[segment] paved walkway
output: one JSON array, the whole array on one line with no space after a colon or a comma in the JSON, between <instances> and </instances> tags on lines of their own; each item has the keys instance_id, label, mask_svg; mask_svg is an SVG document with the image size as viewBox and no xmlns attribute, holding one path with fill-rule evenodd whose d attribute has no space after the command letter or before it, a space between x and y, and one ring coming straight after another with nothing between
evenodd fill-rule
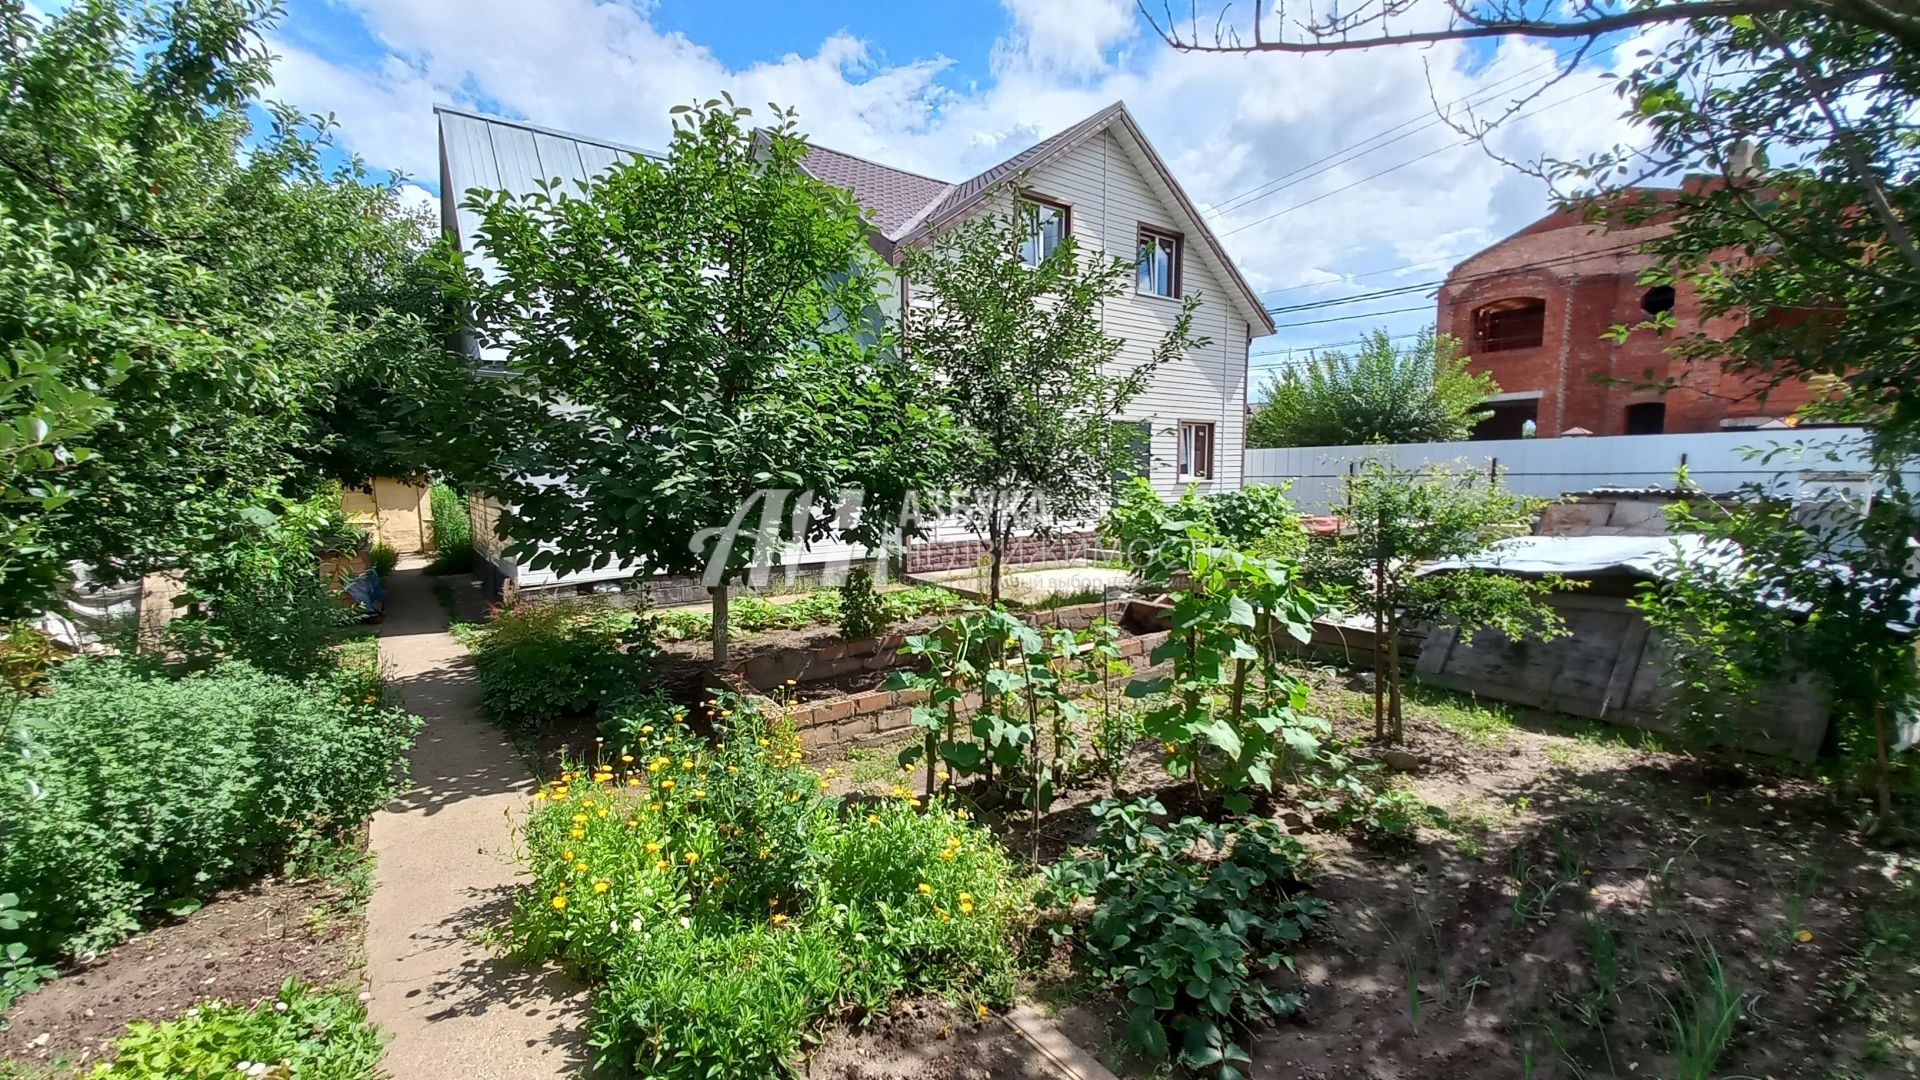
<instances>
[{"instance_id":1,"label":"paved walkway","mask_svg":"<svg viewBox=\"0 0 1920 1080\"><path fill-rule=\"evenodd\" d=\"M507 815L523 809L534 784L510 741L480 717L469 657L447 632L445 617L416 559L393 575L380 649L408 707L426 720L411 756L413 786L372 819L371 842L376 855L375 888L367 910L367 945L372 1017L393 1036L384 1061L396 1080L522 1080L573 1075L586 1064L579 1029L587 1008L585 991L556 973L529 970L474 942L476 934L505 922L514 880Z\"/></svg>"}]
</instances>

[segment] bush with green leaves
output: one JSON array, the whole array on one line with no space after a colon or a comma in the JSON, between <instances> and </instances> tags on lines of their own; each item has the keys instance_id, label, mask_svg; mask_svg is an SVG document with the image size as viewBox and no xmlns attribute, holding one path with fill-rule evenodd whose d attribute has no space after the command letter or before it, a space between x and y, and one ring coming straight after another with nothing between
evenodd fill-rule
<instances>
[{"instance_id":1,"label":"bush with green leaves","mask_svg":"<svg viewBox=\"0 0 1920 1080\"><path fill-rule=\"evenodd\" d=\"M317 989L290 978L272 998L250 1007L216 1001L198 1003L177 1020L159 1023L136 1020L116 1043L113 1061L100 1063L88 1075L95 1080L229 1080L253 1076L284 1080L371 1080L388 1075L379 1065L385 1037L367 1018L365 1007L349 989Z\"/></svg>"},{"instance_id":2,"label":"bush with green leaves","mask_svg":"<svg viewBox=\"0 0 1920 1080\"><path fill-rule=\"evenodd\" d=\"M3 1016L13 1002L54 975L54 968L33 958L26 943L18 939L25 936L24 927L36 918L36 913L20 908L18 895L10 892L0 894L0 1031L8 1026Z\"/></svg>"},{"instance_id":3,"label":"bush with green leaves","mask_svg":"<svg viewBox=\"0 0 1920 1080\"><path fill-rule=\"evenodd\" d=\"M464 493L443 482L435 481L429 485L429 500L432 517L431 531L434 555L426 569L429 574L450 574L471 572L474 558L468 500Z\"/></svg>"},{"instance_id":4,"label":"bush with green leaves","mask_svg":"<svg viewBox=\"0 0 1920 1080\"><path fill-rule=\"evenodd\" d=\"M729 602L729 631L742 634L773 630L797 630L842 621L842 637L849 639L873 634L855 635L845 628L843 589L818 589L792 600L774 600L750 594L734 595ZM937 614L958 609L967 602L957 594L940 586L916 586L872 593L871 613L881 628L929 614ZM709 611L682 609L655 612L647 616L659 638L665 641L710 640L713 626Z\"/></svg>"},{"instance_id":5,"label":"bush with green leaves","mask_svg":"<svg viewBox=\"0 0 1920 1080\"><path fill-rule=\"evenodd\" d=\"M1213 529L1227 545L1261 555L1297 557L1306 547L1307 535L1299 512L1286 496L1292 482L1276 485L1249 484L1240 488L1210 493L1205 498Z\"/></svg>"},{"instance_id":6,"label":"bush with green leaves","mask_svg":"<svg viewBox=\"0 0 1920 1080\"><path fill-rule=\"evenodd\" d=\"M842 1011L883 1009L898 993L935 991L976 1000L1004 1001L1014 992L1012 940L1026 910L1019 881L996 842L961 811L906 795L875 805L843 808L824 791L828 779L807 768L792 729L743 699L723 694L710 703L717 739L694 735L681 715L656 715L629 729L634 738L597 762L572 768L537 794L523 836L530 882L519 894L509 925L509 942L525 958L556 959L597 984L589 1030L603 1067L650 1077L789 1076L808 1033Z\"/></svg>"},{"instance_id":7,"label":"bush with green leaves","mask_svg":"<svg viewBox=\"0 0 1920 1080\"><path fill-rule=\"evenodd\" d=\"M379 577L383 581L390 579L397 567L400 557L398 550L382 541L372 547L369 554L369 566Z\"/></svg>"},{"instance_id":8,"label":"bush with green leaves","mask_svg":"<svg viewBox=\"0 0 1920 1080\"><path fill-rule=\"evenodd\" d=\"M1089 897L1096 905L1081 934L1081 951L1091 971L1123 992L1128 1003L1127 1040L1139 1050L1232 1080L1246 1076L1252 1060L1240 1042L1250 1024L1295 1013L1304 1005L1299 993L1277 991L1266 981L1269 973L1291 965L1290 951L1325 914L1326 902L1302 892L1303 848L1269 820L1247 817L1222 826L1189 816L1164 827L1151 820L1167 812L1156 799L1104 800L1092 808L1099 822L1092 849L1049 867L1041 904L1066 908Z\"/></svg>"},{"instance_id":9,"label":"bush with green leaves","mask_svg":"<svg viewBox=\"0 0 1920 1080\"><path fill-rule=\"evenodd\" d=\"M873 637L885 630L889 624L887 608L882 597L874 591L871 572L864 568L856 568L850 571L844 584L840 588L839 604L840 612L840 632L843 639L854 640Z\"/></svg>"},{"instance_id":10,"label":"bush with green leaves","mask_svg":"<svg viewBox=\"0 0 1920 1080\"><path fill-rule=\"evenodd\" d=\"M650 647L645 628L632 612L598 603L538 599L498 608L488 623L462 632L474 659L482 707L497 724L518 730L535 730L563 716L584 713L611 696L624 692L645 677Z\"/></svg>"},{"instance_id":11,"label":"bush with green leaves","mask_svg":"<svg viewBox=\"0 0 1920 1080\"><path fill-rule=\"evenodd\" d=\"M23 928L29 955L44 959L89 952L119 940L155 911L186 909L222 885L248 873L276 867L306 846L356 827L398 790L400 760L420 722L389 702L376 668L350 665L303 685L236 662L174 680L134 660L82 658L58 668L43 696L12 700L4 720L0 776L0 887L39 915Z\"/></svg>"},{"instance_id":12,"label":"bush with green leaves","mask_svg":"<svg viewBox=\"0 0 1920 1080\"><path fill-rule=\"evenodd\" d=\"M1149 580L1164 579L1168 561L1178 565L1183 547L1198 539L1269 557L1297 558L1306 547L1307 537L1300 515L1286 495L1289 485L1247 485L1242 488L1201 494L1191 485L1176 502L1167 503L1145 477L1134 477L1121 489L1100 521L1100 535L1122 551L1125 563Z\"/></svg>"}]
</instances>

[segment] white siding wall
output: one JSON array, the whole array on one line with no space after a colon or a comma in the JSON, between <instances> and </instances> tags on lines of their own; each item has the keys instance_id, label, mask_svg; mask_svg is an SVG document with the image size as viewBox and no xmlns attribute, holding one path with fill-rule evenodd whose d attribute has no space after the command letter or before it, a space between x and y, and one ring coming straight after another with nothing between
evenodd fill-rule
<instances>
[{"instance_id":1,"label":"white siding wall","mask_svg":"<svg viewBox=\"0 0 1920 1080\"><path fill-rule=\"evenodd\" d=\"M1115 257L1134 262L1139 227L1144 224L1188 236L1183 253L1182 290L1200 297L1194 330L1212 343L1161 369L1130 411L1129 418L1152 422L1153 480L1164 495L1176 496L1181 488L1175 477L1176 427L1180 420L1213 421L1217 437L1215 480L1202 490L1236 489L1241 484L1249 328L1230 298L1231 281L1203 242L1192 236L1175 215L1175 204L1163 197L1149 165L1132 154L1128 143L1109 132L1100 133L1056 163L1032 175L1024 183L1034 193L1071 204L1071 229L1086 257ZM1177 301L1134 293L1130 281L1126 295L1106 305L1107 331L1126 340L1120 359L1128 368L1148 359L1179 313Z\"/></svg>"}]
</instances>

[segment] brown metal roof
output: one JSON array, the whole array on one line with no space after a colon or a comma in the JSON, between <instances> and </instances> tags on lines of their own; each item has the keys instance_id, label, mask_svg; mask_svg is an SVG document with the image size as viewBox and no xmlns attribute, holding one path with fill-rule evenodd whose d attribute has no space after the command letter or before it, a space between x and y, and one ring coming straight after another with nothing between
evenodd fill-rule
<instances>
[{"instance_id":1,"label":"brown metal roof","mask_svg":"<svg viewBox=\"0 0 1920 1080\"><path fill-rule=\"evenodd\" d=\"M870 212L874 224L889 239L896 237L931 205L945 197L954 187L948 182L897 169L866 159L810 143L802 165L807 172L821 180L849 190Z\"/></svg>"}]
</instances>

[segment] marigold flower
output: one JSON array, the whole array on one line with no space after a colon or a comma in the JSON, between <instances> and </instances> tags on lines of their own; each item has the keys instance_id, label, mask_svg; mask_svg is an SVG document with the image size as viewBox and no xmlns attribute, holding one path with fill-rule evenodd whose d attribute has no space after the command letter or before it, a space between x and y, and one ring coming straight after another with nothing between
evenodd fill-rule
<instances>
[{"instance_id":1,"label":"marigold flower","mask_svg":"<svg viewBox=\"0 0 1920 1080\"><path fill-rule=\"evenodd\" d=\"M684 860L687 864L691 865L697 862L699 858L698 854L693 851L686 851L683 856Z\"/></svg>"},{"instance_id":2,"label":"marigold flower","mask_svg":"<svg viewBox=\"0 0 1920 1080\"><path fill-rule=\"evenodd\" d=\"M624 753L620 756L620 760L624 763L630 764L634 761L634 757L630 754Z\"/></svg>"},{"instance_id":3,"label":"marigold flower","mask_svg":"<svg viewBox=\"0 0 1920 1080\"><path fill-rule=\"evenodd\" d=\"M576 840L584 838L585 832L584 828L576 826L570 829L570 837Z\"/></svg>"},{"instance_id":4,"label":"marigold flower","mask_svg":"<svg viewBox=\"0 0 1920 1080\"><path fill-rule=\"evenodd\" d=\"M658 853L661 849L661 845L657 842L649 841L645 845L645 851L650 854Z\"/></svg>"},{"instance_id":5,"label":"marigold flower","mask_svg":"<svg viewBox=\"0 0 1920 1080\"><path fill-rule=\"evenodd\" d=\"M970 901L964 901L959 905L962 914L971 915L974 911L974 904Z\"/></svg>"},{"instance_id":6,"label":"marigold flower","mask_svg":"<svg viewBox=\"0 0 1920 1080\"><path fill-rule=\"evenodd\" d=\"M670 869L670 864L666 859L661 859L656 862L655 868L659 871L665 871Z\"/></svg>"},{"instance_id":7,"label":"marigold flower","mask_svg":"<svg viewBox=\"0 0 1920 1080\"><path fill-rule=\"evenodd\" d=\"M554 910L559 911L564 911L567 905L567 897L563 894L555 894L551 900L551 905Z\"/></svg>"},{"instance_id":8,"label":"marigold flower","mask_svg":"<svg viewBox=\"0 0 1920 1080\"><path fill-rule=\"evenodd\" d=\"M866 819L869 824L877 825L881 823L881 818L877 815L873 814L869 814Z\"/></svg>"},{"instance_id":9,"label":"marigold flower","mask_svg":"<svg viewBox=\"0 0 1920 1080\"><path fill-rule=\"evenodd\" d=\"M572 849L565 849L562 856L563 861L571 863L575 857Z\"/></svg>"},{"instance_id":10,"label":"marigold flower","mask_svg":"<svg viewBox=\"0 0 1920 1080\"><path fill-rule=\"evenodd\" d=\"M784 914L775 913L770 920L775 927L783 925L788 921L788 917Z\"/></svg>"},{"instance_id":11,"label":"marigold flower","mask_svg":"<svg viewBox=\"0 0 1920 1080\"><path fill-rule=\"evenodd\" d=\"M584 873L588 868L588 864L583 860L579 860L574 865L575 872Z\"/></svg>"},{"instance_id":12,"label":"marigold flower","mask_svg":"<svg viewBox=\"0 0 1920 1080\"><path fill-rule=\"evenodd\" d=\"M629 829L635 828L638 823L638 819L633 817L626 818L626 827Z\"/></svg>"},{"instance_id":13,"label":"marigold flower","mask_svg":"<svg viewBox=\"0 0 1920 1080\"><path fill-rule=\"evenodd\" d=\"M654 730L653 725L644 725L641 729L642 734L652 734Z\"/></svg>"},{"instance_id":14,"label":"marigold flower","mask_svg":"<svg viewBox=\"0 0 1920 1080\"><path fill-rule=\"evenodd\" d=\"M663 807L660 802L655 801L649 804L649 809L653 812L658 813L662 811Z\"/></svg>"},{"instance_id":15,"label":"marigold flower","mask_svg":"<svg viewBox=\"0 0 1920 1080\"><path fill-rule=\"evenodd\" d=\"M627 781L627 786L630 788L637 788L641 786L640 779L636 776L634 777L629 777Z\"/></svg>"},{"instance_id":16,"label":"marigold flower","mask_svg":"<svg viewBox=\"0 0 1920 1080\"><path fill-rule=\"evenodd\" d=\"M595 894L603 894L609 891L610 887L610 881L604 879L598 879L593 882L593 890Z\"/></svg>"},{"instance_id":17,"label":"marigold flower","mask_svg":"<svg viewBox=\"0 0 1920 1080\"><path fill-rule=\"evenodd\" d=\"M695 789L690 793L690 797L697 799L704 799L706 795L705 789Z\"/></svg>"},{"instance_id":18,"label":"marigold flower","mask_svg":"<svg viewBox=\"0 0 1920 1080\"><path fill-rule=\"evenodd\" d=\"M663 790L671 790L676 786L676 782L673 778L669 777L661 780L660 785Z\"/></svg>"},{"instance_id":19,"label":"marigold flower","mask_svg":"<svg viewBox=\"0 0 1920 1080\"><path fill-rule=\"evenodd\" d=\"M947 848L941 852L939 857L945 861L951 861L955 856L955 851L951 848Z\"/></svg>"},{"instance_id":20,"label":"marigold flower","mask_svg":"<svg viewBox=\"0 0 1920 1080\"><path fill-rule=\"evenodd\" d=\"M917 887L917 892L922 895L930 896L932 893L932 888L930 884L925 882L920 882Z\"/></svg>"}]
</instances>

